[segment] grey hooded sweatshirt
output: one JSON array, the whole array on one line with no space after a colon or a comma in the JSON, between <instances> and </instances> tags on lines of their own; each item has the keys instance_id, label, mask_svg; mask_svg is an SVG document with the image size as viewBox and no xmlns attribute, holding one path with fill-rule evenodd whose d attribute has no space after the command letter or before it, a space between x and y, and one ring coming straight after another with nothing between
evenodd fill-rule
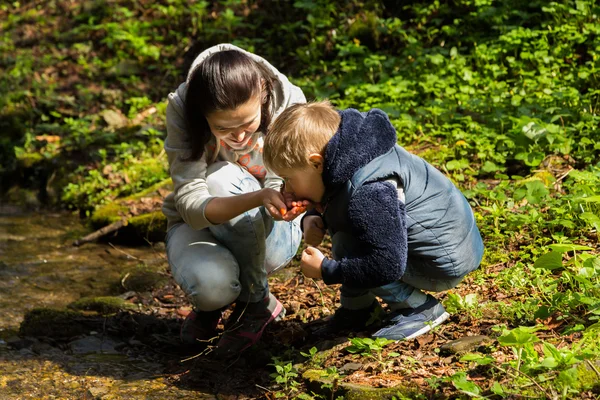
<instances>
[{"instance_id":1,"label":"grey hooded sweatshirt","mask_svg":"<svg viewBox=\"0 0 600 400\"><path fill-rule=\"evenodd\" d=\"M194 61L188 73L187 80L178 87L176 91L169 94L166 112L167 136L164 146L169 161L170 173L173 183L173 192L166 197L162 209L168 220L168 230L178 223L185 222L194 229L203 229L212 225L204 215L205 208L209 201L214 198L209 192L206 182L206 173L208 165L216 161L225 161L236 162L243 165L240 161L249 157L256 163L262 164L262 149L256 148L250 151L246 157L239 158L239 154L216 145L217 151L212 155L206 150L201 158L195 161L181 161L189 155L190 150L186 140L188 136L186 128L184 103L187 91L187 85L192 74L196 67L210 55L220 51L231 50L237 50L244 53L257 62L266 66L274 78L272 108L274 112L273 119L277 116L291 104L307 102L301 89L289 82L288 78L281 73L263 58L230 44L220 44L203 51ZM266 169L266 174L263 182L264 186L279 190L282 184L282 179ZM264 133L260 132L258 141L262 142Z\"/></svg>"}]
</instances>

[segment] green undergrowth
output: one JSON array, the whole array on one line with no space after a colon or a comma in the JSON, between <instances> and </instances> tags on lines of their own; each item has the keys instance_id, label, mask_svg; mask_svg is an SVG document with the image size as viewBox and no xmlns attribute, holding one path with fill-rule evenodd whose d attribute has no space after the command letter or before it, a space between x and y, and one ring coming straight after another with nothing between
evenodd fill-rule
<instances>
[{"instance_id":1,"label":"green undergrowth","mask_svg":"<svg viewBox=\"0 0 600 400\"><path fill-rule=\"evenodd\" d=\"M265 57L303 89L309 99L328 98L339 108L352 107L364 111L377 106L387 112L398 133L398 143L432 163L459 186L472 205L487 248L481 268L472 275L478 293L448 292L445 305L466 325L491 316L500 322L491 354L474 352L463 357L462 367L428 382L430 390L452 387L454 397L502 397L575 398L585 391L596 393L598 348L598 317L600 313L598 231L600 224L600 84L600 5L594 0L553 1L475 0L397 2L304 0L286 2L163 0L116 0L111 2L87 1L10 2L0 5L0 189L3 194L17 184L37 191L41 199L92 217L96 228L126 216L132 229L137 218L143 236L157 226L152 240L161 240L164 218L157 209L140 214L132 213L130 199L140 199L169 178L164 150L166 96L181 83L195 54L212 44L231 42ZM279 397L315 398L288 365L281 360L276 372ZM389 366L387 358L375 358L378 365Z\"/></svg>"}]
</instances>

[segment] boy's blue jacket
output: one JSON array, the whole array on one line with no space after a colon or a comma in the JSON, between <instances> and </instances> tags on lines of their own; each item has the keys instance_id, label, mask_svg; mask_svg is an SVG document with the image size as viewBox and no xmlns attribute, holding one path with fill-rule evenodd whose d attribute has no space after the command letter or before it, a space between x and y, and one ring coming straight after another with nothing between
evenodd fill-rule
<instances>
[{"instance_id":1,"label":"boy's blue jacket","mask_svg":"<svg viewBox=\"0 0 600 400\"><path fill-rule=\"evenodd\" d=\"M322 276L326 284L341 283L352 287L374 288L399 280L404 274L408 257L445 269L445 276L452 275L459 255L464 264L466 251L473 253L472 246L473 240L481 240L471 208L462 194L450 180L420 157L411 154L396 144L396 133L387 116L383 111L376 109L363 113L353 109L340 111L341 118L340 127L325 149L323 179L326 190L322 203L324 207L323 218L333 240L337 232L346 232L357 238L362 245L357 257L336 260L325 258L322 264ZM405 203L399 201L397 190L391 182L385 181L394 177L404 189ZM477 269L481 258L481 254L473 254L471 270Z\"/></svg>"}]
</instances>

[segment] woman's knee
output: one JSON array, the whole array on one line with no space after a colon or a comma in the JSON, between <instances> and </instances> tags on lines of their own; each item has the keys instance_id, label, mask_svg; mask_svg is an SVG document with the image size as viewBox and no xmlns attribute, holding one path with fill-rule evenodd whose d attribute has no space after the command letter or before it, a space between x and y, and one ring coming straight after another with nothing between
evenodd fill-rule
<instances>
[{"instance_id":1,"label":"woman's knee","mask_svg":"<svg viewBox=\"0 0 600 400\"><path fill-rule=\"evenodd\" d=\"M238 165L234 163L224 161L220 161L210 165L207 170L206 182L211 195L219 197L227 197L235 195L259 190L261 187L260 183L251 175Z\"/></svg>"},{"instance_id":2,"label":"woman's knee","mask_svg":"<svg viewBox=\"0 0 600 400\"><path fill-rule=\"evenodd\" d=\"M181 287L188 296L196 309L202 311L210 311L218 309L231 304L239 295L242 289L239 279L239 270L235 262L235 268L222 262L218 263L212 263L202 262L195 268L189 268L182 277Z\"/></svg>"},{"instance_id":3,"label":"woman's knee","mask_svg":"<svg viewBox=\"0 0 600 400\"><path fill-rule=\"evenodd\" d=\"M172 229L177 229L170 236L167 246L167 251L169 262L174 279L181 287L184 292L191 297L192 302L197 309L204 311L210 311L228 305L236 299L241 290L239 279L239 268L237 260L229 250L218 242L208 230L196 231L185 224Z\"/></svg>"}]
</instances>

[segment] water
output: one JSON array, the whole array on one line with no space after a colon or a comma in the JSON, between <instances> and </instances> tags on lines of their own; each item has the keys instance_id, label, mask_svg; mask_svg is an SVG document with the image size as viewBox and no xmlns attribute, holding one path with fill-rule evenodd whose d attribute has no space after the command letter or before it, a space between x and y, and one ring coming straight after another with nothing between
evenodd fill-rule
<instances>
[{"instance_id":1,"label":"water","mask_svg":"<svg viewBox=\"0 0 600 400\"><path fill-rule=\"evenodd\" d=\"M55 344L52 340L24 339L17 337L19 325L27 312L37 307L63 308L73 301L85 296L116 295L122 271L142 263L147 264L165 263L163 251L147 247L131 248L92 243L77 247L72 245L74 240L85 235L87 231L78 218L70 213L42 213L22 212L13 207L0 205L0 400L31 398L52 399L214 399L214 396L174 385L165 372L165 365L152 356L151 348L144 353L144 346L132 347L127 338L109 338L95 332L67 343ZM178 363L179 359L175 355L170 362Z\"/></svg>"},{"instance_id":2,"label":"water","mask_svg":"<svg viewBox=\"0 0 600 400\"><path fill-rule=\"evenodd\" d=\"M52 307L61 308L73 301L85 296L107 295L123 270L142 262L153 262L161 256L145 248L134 248L112 247L107 244L88 243L80 247L73 246L71 242L87 233L79 218L67 213L24 213L15 208L5 206L0 209L0 307L3 311L0 317L0 329L17 329L24 314L35 307Z\"/></svg>"}]
</instances>

